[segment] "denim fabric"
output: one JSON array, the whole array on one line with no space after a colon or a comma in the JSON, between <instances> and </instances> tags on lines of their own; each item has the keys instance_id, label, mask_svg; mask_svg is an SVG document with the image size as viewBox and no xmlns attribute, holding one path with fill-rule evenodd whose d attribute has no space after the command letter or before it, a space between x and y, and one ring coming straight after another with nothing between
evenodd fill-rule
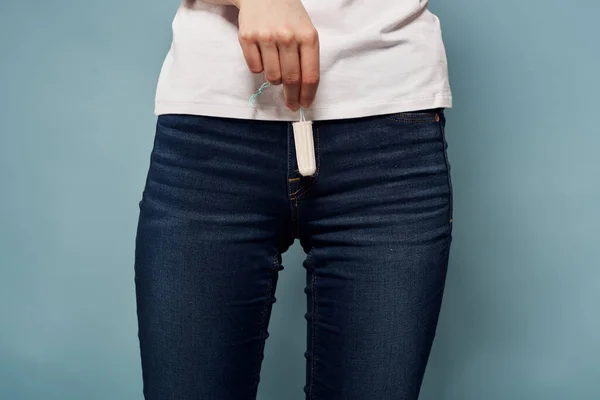
<instances>
[{"instance_id":1,"label":"denim fabric","mask_svg":"<svg viewBox=\"0 0 600 400\"><path fill-rule=\"evenodd\" d=\"M255 400L271 309L283 253L298 238L305 252L307 315L306 398L312 400L417 400L435 332L446 276L452 229L452 193L444 133L445 119L442 109L356 119L315 122L314 129L318 172L312 177L302 177L297 170L291 123L267 121L253 121L182 115L159 116L149 172L142 200L136 246L135 277L145 398L151 400Z\"/></svg>"}]
</instances>

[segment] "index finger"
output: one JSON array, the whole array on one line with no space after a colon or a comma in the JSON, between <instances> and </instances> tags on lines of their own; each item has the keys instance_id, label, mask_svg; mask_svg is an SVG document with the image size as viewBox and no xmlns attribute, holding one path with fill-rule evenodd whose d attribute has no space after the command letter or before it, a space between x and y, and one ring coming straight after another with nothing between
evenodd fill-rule
<instances>
[{"instance_id":1,"label":"index finger","mask_svg":"<svg viewBox=\"0 0 600 400\"><path fill-rule=\"evenodd\" d=\"M320 59L319 42L317 33L314 30L308 37L301 41L299 48L302 80L300 92L300 103L303 108L309 108L315 98L320 79Z\"/></svg>"}]
</instances>

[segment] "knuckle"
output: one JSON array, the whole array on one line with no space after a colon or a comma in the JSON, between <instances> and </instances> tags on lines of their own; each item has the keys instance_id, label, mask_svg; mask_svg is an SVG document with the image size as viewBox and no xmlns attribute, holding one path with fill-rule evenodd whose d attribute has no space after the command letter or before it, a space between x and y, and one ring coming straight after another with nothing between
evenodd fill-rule
<instances>
[{"instance_id":1,"label":"knuckle","mask_svg":"<svg viewBox=\"0 0 600 400\"><path fill-rule=\"evenodd\" d=\"M314 44L318 43L318 32L313 28L314 29L309 29L300 33L298 36L300 41L301 42L305 44Z\"/></svg>"},{"instance_id":2,"label":"knuckle","mask_svg":"<svg viewBox=\"0 0 600 400\"><path fill-rule=\"evenodd\" d=\"M308 85L315 86L319 84L320 78L318 75L307 75L302 78L302 82L304 85Z\"/></svg>"},{"instance_id":3,"label":"knuckle","mask_svg":"<svg viewBox=\"0 0 600 400\"><path fill-rule=\"evenodd\" d=\"M258 36L256 31L244 30L240 30L238 34L238 37L241 42L255 42Z\"/></svg>"},{"instance_id":4,"label":"knuckle","mask_svg":"<svg viewBox=\"0 0 600 400\"><path fill-rule=\"evenodd\" d=\"M277 42L285 45L289 45L293 43L295 40L294 34L291 31L285 30L281 31L280 31L276 34Z\"/></svg>"},{"instance_id":5,"label":"knuckle","mask_svg":"<svg viewBox=\"0 0 600 400\"><path fill-rule=\"evenodd\" d=\"M257 33L257 40L260 42L266 43L270 43L274 42L274 35L272 32L268 31L261 31Z\"/></svg>"},{"instance_id":6,"label":"knuckle","mask_svg":"<svg viewBox=\"0 0 600 400\"><path fill-rule=\"evenodd\" d=\"M272 84L273 84L277 85L281 83L281 75L279 74L273 73L270 73L266 74L266 79Z\"/></svg>"},{"instance_id":7,"label":"knuckle","mask_svg":"<svg viewBox=\"0 0 600 400\"><path fill-rule=\"evenodd\" d=\"M299 108L299 104L296 102L286 102L286 106L293 111L297 111Z\"/></svg>"},{"instance_id":8,"label":"knuckle","mask_svg":"<svg viewBox=\"0 0 600 400\"><path fill-rule=\"evenodd\" d=\"M299 85L301 82L302 81L300 75L298 74L289 74L284 76L283 77L283 83L287 85Z\"/></svg>"}]
</instances>

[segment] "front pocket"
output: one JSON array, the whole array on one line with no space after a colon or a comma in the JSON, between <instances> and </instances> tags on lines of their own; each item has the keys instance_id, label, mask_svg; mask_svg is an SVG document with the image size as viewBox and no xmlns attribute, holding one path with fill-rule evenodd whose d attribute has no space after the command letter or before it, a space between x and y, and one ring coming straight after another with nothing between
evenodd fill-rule
<instances>
[{"instance_id":1,"label":"front pocket","mask_svg":"<svg viewBox=\"0 0 600 400\"><path fill-rule=\"evenodd\" d=\"M439 123L443 116L443 109L429 109L431 110L416 111L396 113L387 115L386 114L386 118L399 122L416 124L427 123Z\"/></svg>"}]
</instances>

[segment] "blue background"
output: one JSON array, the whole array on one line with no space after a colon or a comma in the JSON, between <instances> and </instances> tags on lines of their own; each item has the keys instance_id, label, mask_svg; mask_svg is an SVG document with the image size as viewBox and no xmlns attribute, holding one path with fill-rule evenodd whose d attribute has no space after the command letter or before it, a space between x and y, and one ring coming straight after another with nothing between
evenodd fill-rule
<instances>
[{"instance_id":1,"label":"blue background","mask_svg":"<svg viewBox=\"0 0 600 400\"><path fill-rule=\"evenodd\" d=\"M430 5L442 20L449 57L456 108L449 112L448 132L455 190L455 237L448 286L437 338L421 399L428 400L600 400L600 130L599 126L600 54L597 0L461 0L437 1ZM158 71L170 43L170 23L178 1L141 0L53 1L1 0L0 11L0 399L95 400L142 399L132 271L137 206L148 165L154 127L153 98ZM295 246L283 257L286 267L280 282L260 388L260 400L303 400L305 333L302 252Z\"/></svg>"}]
</instances>

